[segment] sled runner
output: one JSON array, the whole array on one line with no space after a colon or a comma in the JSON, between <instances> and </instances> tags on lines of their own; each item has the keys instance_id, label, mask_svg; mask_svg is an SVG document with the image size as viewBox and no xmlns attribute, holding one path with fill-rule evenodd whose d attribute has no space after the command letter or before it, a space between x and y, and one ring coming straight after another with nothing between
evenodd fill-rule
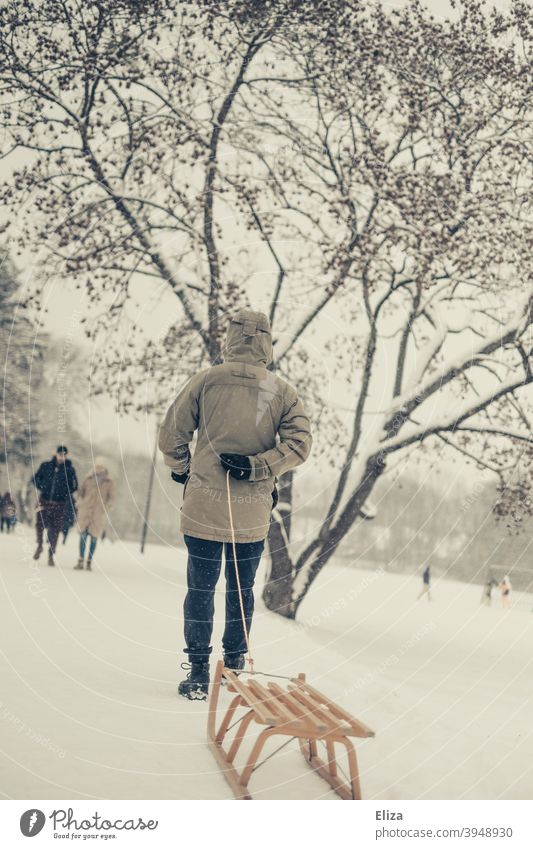
<instances>
[{"instance_id":1,"label":"sled runner","mask_svg":"<svg viewBox=\"0 0 533 849\"><path fill-rule=\"evenodd\" d=\"M208 714L208 742L237 800L252 799L248 786L252 773L262 764L257 761L267 740L275 735L288 737L284 745L297 738L303 755L312 769L329 784L343 800L361 800L361 792L356 753L350 737L367 738L374 736L374 732L307 683L303 674L290 680L286 689L270 681L264 687L253 674L245 681L218 661L212 686ZM240 773L234 766L235 759L247 731L254 723L265 727L260 732ZM226 680L228 691L235 694L217 731L216 724L217 706L223 676ZM335 754L335 744L339 744L346 749L350 774L346 783L341 780ZM327 762L318 757L317 744L320 740L326 746ZM228 731L235 727L235 732L228 748L224 748ZM241 718L233 721L238 708L247 709Z\"/></svg>"}]
</instances>

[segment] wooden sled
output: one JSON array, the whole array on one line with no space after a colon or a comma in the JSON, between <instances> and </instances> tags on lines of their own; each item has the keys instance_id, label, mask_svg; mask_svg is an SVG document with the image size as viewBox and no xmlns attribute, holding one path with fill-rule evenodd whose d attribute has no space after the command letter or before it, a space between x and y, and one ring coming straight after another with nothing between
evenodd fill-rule
<instances>
[{"instance_id":1,"label":"wooden sled","mask_svg":"<svg viewBox=\"0 0 533 849\"><path fill-rule=\"evenodd\" d=\"M361 800L361 792L356 752L350 737L369 738L375 733L307 683L303 674L290 681L286 690L275 683L260 684L254 674L240 679L219 660L211 690L208 717L208 739L209 745L235 796L239 800L252 799L248 786L252 774L257 767L260 754L267 740L275 734L297 739L306 761L317 774L325 780L343 800ZM238 772L233 763L248 729L253 722L264 727L253 746L242 771ZM226 679L229 691L235 694L217 732L216 717L222 677ZM335 754L336 742L345 747L348 757L349 773L348 784L341 780ZM317 754L317 741L325 743L328 762L323 761ZM230 726L237 728L227 751L223 745ZM232 722L238 708L247 708L240 720Z\"/></svg>"}]
</instances>

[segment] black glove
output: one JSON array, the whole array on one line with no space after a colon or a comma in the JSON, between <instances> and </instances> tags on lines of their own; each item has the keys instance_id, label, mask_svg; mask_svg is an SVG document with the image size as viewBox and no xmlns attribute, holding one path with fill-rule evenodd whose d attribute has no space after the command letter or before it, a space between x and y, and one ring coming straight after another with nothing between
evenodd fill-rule
<instances>
[{"instance_id":1,"label":"black glove","mask_svg":"<svg viewBox=\"0 0 533 849\"><path fill-rule=\"evenodd\" d=\"M274 487L272 491L272 509L273 509L277 506L279 499L279 494L276 485L274 485Z\"/></svg>"},{"instance_id":2,"label":"black glove","mask_svg":"<svg viewBox=\"0 0 533 849\"><path fill-rule=\"evenodd\" d=\"M172 480L180 484L185 485L187 482L189 478L189 473L187 472L183 474L178 474L174 472L171 472L171 476Z\"/></svg>"},{"instance_id":3,"label":"black glove","mask_svg":"<svg viewBox=\"0 0 533 849\"><path fill-rule=\"evenodd\" d=\"M230 472L230 475L237 480L248 480L251 474L252 467L249 459L246 455L230 454L220 454L220 460L222 465L225 470Z\"/></svg>"}]
</instances>

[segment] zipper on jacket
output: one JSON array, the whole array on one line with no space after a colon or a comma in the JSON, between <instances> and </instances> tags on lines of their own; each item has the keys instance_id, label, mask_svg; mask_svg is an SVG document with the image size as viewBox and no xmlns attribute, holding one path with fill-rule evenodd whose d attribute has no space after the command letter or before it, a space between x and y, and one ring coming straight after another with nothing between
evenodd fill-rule
<instances>
[{"instance_id":1,"label":"zipper on jacket","mask_svg":"<svg viewBox=\"0 0 533 849\"><path fill-rule=\"evenodd\" d=\"M53 502L53 496L55 492L56 482L57 479L56 476L58 472L58 467L56 466L54 470L54 475L51 490L49 496L49 500Z\"/></svg>"}]
</instances>

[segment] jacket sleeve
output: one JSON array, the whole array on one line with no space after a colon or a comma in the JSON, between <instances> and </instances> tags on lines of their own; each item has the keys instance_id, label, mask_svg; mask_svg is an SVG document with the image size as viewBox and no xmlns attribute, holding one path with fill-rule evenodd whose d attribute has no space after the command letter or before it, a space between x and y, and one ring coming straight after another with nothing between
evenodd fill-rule
<instances>
[{"instance_id":1,"label":"jacket sleeve","mask_svg":"<svg viewBox=\"0 0 533 849\"><path fill-rule=\"evenodd\" d=\"M77 492L78 487L78 482L75 470L73 466L71 466L70 471L69 489L71 493Z\"/></svg>"},{"instance_id":2,"label":"jacket sleeve","mask_svg":"<svg viewBox=\"0 0 533 849\"><path fill-rule=\"evenodd\" d=\"M249 457L252 465L250 481L259 481L274 476L278 476L291 469L303 463L307 458L310 452L312 444L312 438L310 430L310 423L295 389L289 386L278 431L279 441L275 447L269 450Z\"/></svg>"},{"instance_id":3,"label":"jacket sleeve","mask_svg":"<svg viewBox=\"0 0 533 849\"><path fill-rule=\"evenodd\" d=\"M43 479L43 464L41 464L32 479L32 482L36 489L40 490L42 487L44 482Z\"/></svg>"},{"instance_id":4,"label":"jacket sleeve","mask_svg":"<svg viewBox=\"0 0 533 849\"><path fill-rule=\"evenodd\" d=\"M204 384L206 372L204 370L186 383L167 412L159 433L158 445L163 455L165 464L174 472L178 474L184 474L189 470L190 462L190 452L189 445L198 426L199 418L199 399Z\"/></svg>"}]
</instances>

